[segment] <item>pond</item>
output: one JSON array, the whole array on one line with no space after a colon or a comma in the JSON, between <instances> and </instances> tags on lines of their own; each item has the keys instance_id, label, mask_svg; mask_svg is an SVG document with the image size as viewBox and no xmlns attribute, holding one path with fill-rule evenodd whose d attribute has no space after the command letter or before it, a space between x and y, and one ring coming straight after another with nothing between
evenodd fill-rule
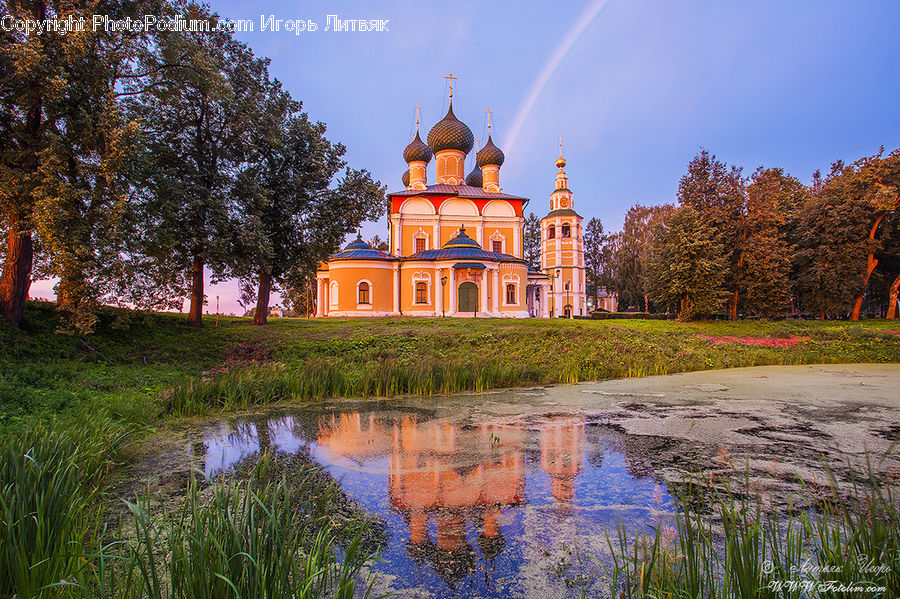
<instances>
[{"instance_id":1,"label":"pond","mask_svg":"<svg viewBox=\"0 0 900 599\"><path fill-rule=\"evenodd\" d=\"M630 539L655 527L671 527L674 505L670 489L690 470L712 473L746 468L759 490L782 502L802 484L825 479L825 462L843 476L849 472L846 458L886 450L899 427L896 392L900 368L873 366L769 367L464 395L445 398L408 398L391 401L344 401L237 416L210 422L193 432L192 454L207 476L212 478L265 451L306 455L339 481L342 488L366 513L384 523L388 535L375 590L407 597L580 597L580 573L603 572L595 558L603 559L622 524ZM899 468L893 456L882 463L884 468ZM601 579L590 584L602 589Z\"/></svg>"}]
</instances>

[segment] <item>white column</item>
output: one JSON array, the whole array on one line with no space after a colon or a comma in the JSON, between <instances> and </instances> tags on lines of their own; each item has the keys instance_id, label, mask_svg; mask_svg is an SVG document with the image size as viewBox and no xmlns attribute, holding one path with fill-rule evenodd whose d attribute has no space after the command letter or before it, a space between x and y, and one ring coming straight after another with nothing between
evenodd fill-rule
<instances>
[{"instance_id":1,"label":"white column","mask_svg":"<svg viewBox=\"0 0 900 599\"><path fill-rule=\"evenodd\" d=\"M395 282L393 290L393 312L399 315L400 311L400 284L401 286L400 268L399 263L395 263L394 267L395 273Z\"/></svg>"},{"instance_id":2,"label":"white column","mask_svg":"<svg viewBox=\"0 0 900 599\"><path fill-rule=\"evenodd\" d=\"M499 316L499 302L500 294L506 291L502 291L499 286L499 267L492 270L492 277L493 295L492 310L496 316Z\"/></svg>"},{"instance_id":3,"label":"white column","mask_svg":"<svg viewBox=\"0 0 900 599\"><path fill-rule=\"evenodd\" d=\"M435 312L436 316L443 311L443 291L444 285L441 285L442 269L435 269L434 276Z\"/></svg>"},{"instance_id":4,"label":"white column","mask_svg":"<svg viewBox=\"0 0 900 599\"><path fill-rule=\"evenodd\" d=\"M324 286L323 301L323 316L328 316L330 309L330 293L331 287L329 278L323 281Z\"/></svg>"},{"instance_id":5,"label":"white column","mask_svg":"<svg viewBox=\"0 0 900 599\"><path fill-rule=\"evenodd\" d=\"M323 284L323 280L317 277L316 307L316 311L315 314L317 318L323 316L324 303Z\"/></svg>"},{"instance_id":6,"label":"white column","mask_svg":"<svg viewBox=\"0 0 900 599\"><path fill-rule=\"evenodd\" d=\"M447 270L449 270L449 280L450 292L449 296L450 306L449 313L454 316L457 311L457 302L456 279L455 269L451 267Z\"/></svg>"},{"instance_id":7,"label":"white column","mask_svg":"<svg viewBox=\"0 0 900 599\"><path fill-rule=\"evenodd\" d=\"M489 313L488 298L488 282L487 278L488 273L487 270L483 270L481 278L481 300L479 308L483 313L487 314Z\"/></svg>"},{"instance_id":8,"label":"white column","mask_svg":"<svg viewBox=\"0 0 900 599\"><path fill-rule=\"evenodd\" d=\"M433 234L431 248L428 249L440 249L441 245L440 238L440 224L439 217L432 226Z\"/></svg>"}]
</instances>

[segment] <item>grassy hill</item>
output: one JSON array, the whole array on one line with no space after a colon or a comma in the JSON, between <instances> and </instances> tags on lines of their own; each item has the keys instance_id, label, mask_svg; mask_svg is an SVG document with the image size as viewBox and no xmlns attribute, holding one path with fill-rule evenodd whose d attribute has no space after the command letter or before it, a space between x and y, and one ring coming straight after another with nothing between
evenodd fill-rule
<instances>
[{"instance_id":1,"label":"grassy hill","mask_svg":"<svg viewBox=\"0 0 900 599\"><path fill-rule=\"evenodd\" d=\"M58 333L53 303L30 302L21 331L0 323L0 428L17 428L39 418L76 411L108 410L114 418L143 424L152 422L162 413L193 413L299 397L416 394L430 395L465 390L662 374L705 369L772 364L872 362L900 362L900 324L895 321L867 321L695 322L627 320L375 319L274 319L261 328L242 318L208 318L203 327L190 326L182 314L151 314L105 308L92 335Z\"/></svg>"}]
</instances>

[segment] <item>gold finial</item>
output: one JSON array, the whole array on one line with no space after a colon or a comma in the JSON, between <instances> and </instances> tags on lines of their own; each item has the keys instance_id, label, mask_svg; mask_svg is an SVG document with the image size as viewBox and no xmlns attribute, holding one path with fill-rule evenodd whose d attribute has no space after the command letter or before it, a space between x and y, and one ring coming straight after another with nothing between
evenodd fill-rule
<instances>
[{"instance_id":1,"label":"gold finial","mask_svg":"<svg viewBox=\"0 0 900 599\"><path fill-rule=\"evenodd\" d=\"M556 162L556 166L561 169L566 166L566 162L562 154L563 135L559 135L559 157Z\"/></svg>"},{"instance_id":2,"label":"gold finial","mask_svg":"<svg viewBox=\"0 0 900 599\"><path fill-rule=\"evenodd\" d=\"M489 137L491 132L492 126L492 116L493 110L489 109L487 109L484 111L487 115L487 123L489 135Z\"/></svg>"},{"instance_id":3,"label":"gold finial","mask_svg":"<svg viewBox=\"0 0 900 599\"><path fill-rule=\"evenodd\" d=\"M451 71L447 76L443 77L449 80L449 97L452 103L453 91L453 81L457 79L459 78L455 76L454 76Z\"/></svg>"},{"instance_id":4,"label":"gold finial","mask_svg":"<svg viewBox=\"0 0 900 599\"><path fill-rule=\"evenodd\" d=\"M417 104L417 105L414 106L416 118L416 129L418 133L420 120L419 117L419 111L422 107Z\"/></svg>"},{"instance_id":5,"label":"gold finial","mask_svg":"<svg viewBox=\"0 0 900 599\"><path fill-rule=\"evenodd\" d=\"M478 144L480 141L480 139L476 137L475 140L475 148L477 151Z\"/></svg>"}]
</instances>

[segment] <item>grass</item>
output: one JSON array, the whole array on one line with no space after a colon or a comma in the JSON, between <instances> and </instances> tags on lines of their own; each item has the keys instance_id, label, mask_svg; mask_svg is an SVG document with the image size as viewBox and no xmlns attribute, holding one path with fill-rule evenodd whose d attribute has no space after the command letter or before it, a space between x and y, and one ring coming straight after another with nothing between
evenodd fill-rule
<instances>
[{"instance_id":1,"label":"grass","mask_svg":"<svg viewBox=\"0 0 900 599\"><path fill-rule=\"evenodd\" d=\"M57 322L52 303L33 302L28 305L22 332L0 323L0 431L28 427L37 419L66 412L91 413L103 407L116 419L144 425L162 411L181 415L291 399L311 399L340 396L430 395L522 385L558 383L756 365L821 363L900 362L900 335L888 331L900 329L895 321L694 322L625 320L379 319L276 319L268 327L253 326L248 319L221 318L217 328L209 321L200 329L189 325L183 315L145 314L113 309L102 310L95 334L86 337L56 333ZM808 338L791 347L765 347L733 343L715 344L705 337L746 337Z\"/></svg>"},{"instance_id":2,"label":"grass","mask_svg":"<svg viewBox=\"0 0 900 599\"><path fill-rule=\"evenodd\" d=\"M310 480L291 488L287 480L217 486L207 495L194 484L176 511L155 513L149 497L136 501L117 530L109 529L104 481L122 455L119 449L125 440L186 415L280 401L359 396L432 395L493 388L769 364L900 362L900 326L894 322L715 322L422 319L320 320L286 319L258 328L245 319L221 318L218 326L191 327L183 316L104 309L92 336L59 333L53 304L29 302L21 331L0 322L0 597L264 597L348 597L360 592L359 577L372 552L361 548L362 526L348 541L321 516L323 491ZM736 572L743 584L757 576L753 560L716 562L700 524L687 510L679 524L690 544L679 549L686 561L670 560L662 549L642 550L616 568L625 591L675 597L694 596L682 589L712 588L713 568ZM845 520L851 509L836 502L828 522L802 521L805 540L819 533L820 559L827 560L851 543L897 542L896 511L886 530L864 538L862 521ZM765 533L758 521L736 520L733 556L775 554L776 537L746 537ZM804 338L790 347L768 347L737 342L714 343L704 338ZM783 553L791 564L795 541L788 534ZM746 517L743 508L720 515Z\"/></svg>"},{"instance_id":3,"label":"grass","mask_svg":"<svg viewBox=\"0 0 900 599\"><path fill-rule=\"evenodd\" d=\"M272 456L264 455L244 482L221 480L205 490L193 480L174 511L159 510L156 499L146 493L129 505L129 514L111 529L101 500L102 478L122 429L107 419L104 424L67 423L6 440L0 477L0 597L30 598L35 597L99 597L145 599L239 598L310 599L327 597L341 599L369 595L363 568L376 556L363 541L367 523L355 520L339 529L330 523L337 486L311 469L296 470L280 478L268 472L276 470Z\"/></svg>"},{"instance_id":4,"label":"grass","mask_svg":"<svg viewBox=\"0 0 900 599\"><path fill-rule=\"evenodd\" d=\"M718 491L712 498L702 497L699 488L688 482L677 495L678 508L673 529L658 525L649 536L633 539L620 527L616 539L608 538L613 561L605 568L612 595L621 599L682 597L792 599L804 597L900 597L900 513L892 482L874 472L870 464L862 481L854 481L851 490L840 492L838 482L830 476L830 496L820 500L815 510L801 511L764 506L760 497ZM704 514L698 506L712 504L713 514Z\"/></svg>"}]
</instances>

